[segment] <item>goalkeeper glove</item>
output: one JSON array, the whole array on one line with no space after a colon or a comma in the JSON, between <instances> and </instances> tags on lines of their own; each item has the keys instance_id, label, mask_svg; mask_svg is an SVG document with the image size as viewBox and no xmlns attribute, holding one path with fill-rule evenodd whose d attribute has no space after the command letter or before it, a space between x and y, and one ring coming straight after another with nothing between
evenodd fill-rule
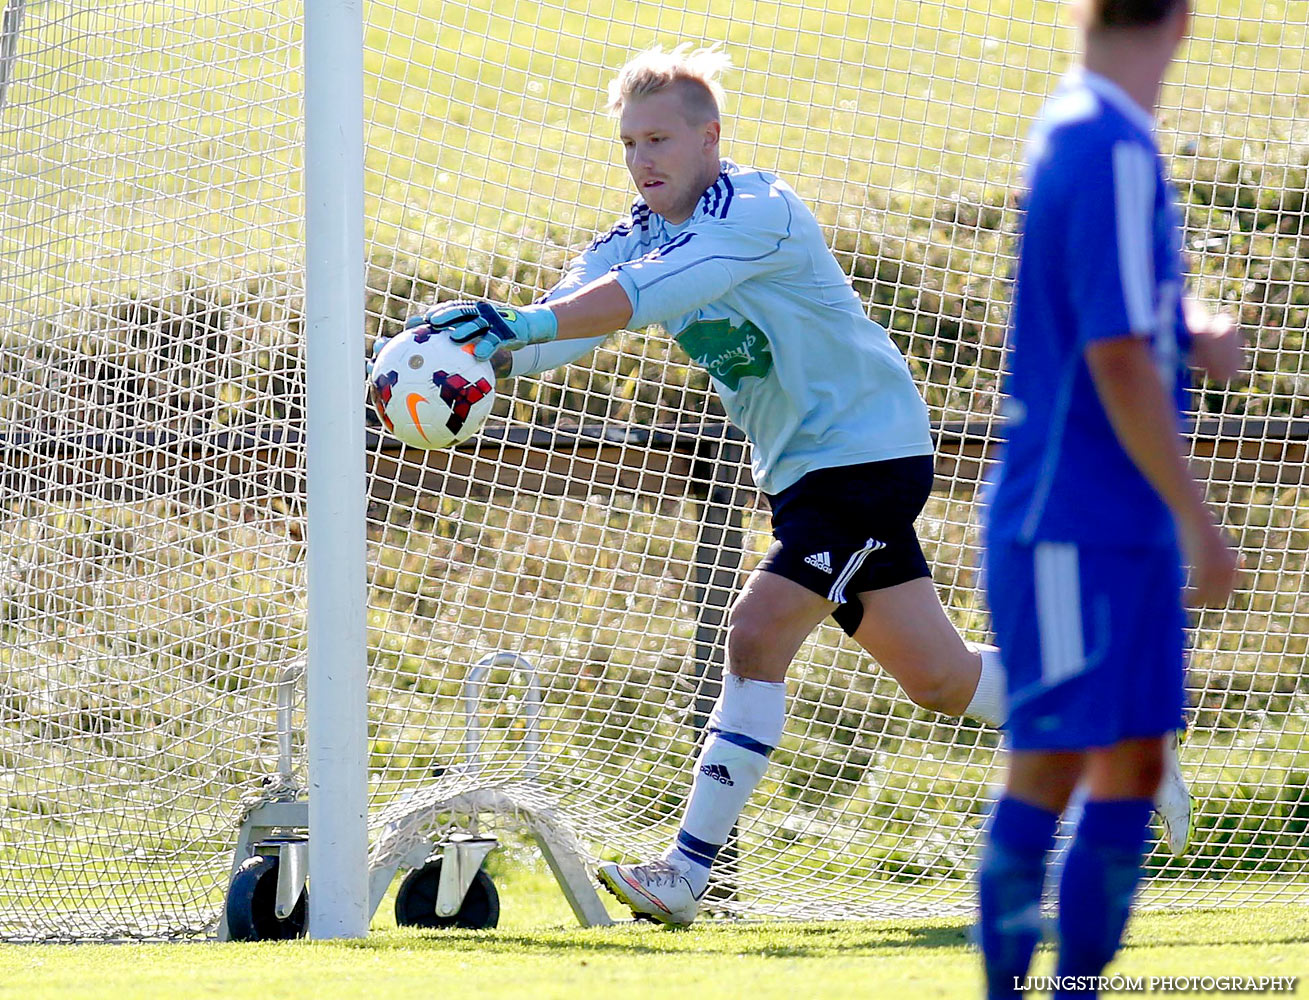
<instances>
[{"instance_id":1,"label":"goalkeeper glove","mask_svg":"<svg viewBox=\"0 0 1309 1000\"><path fill-rule=\"evenodd\" d=\"M405 323L406 330L427 324L435 331L444 332L456 345L473 344L475 358L486 360L500 347L516 350L526 345L552 341L557 335L557 321L549 307L544 305L529 306L521 309L498 308L486 302L458 301L441 304L421 316L411 318Z\"/></svg>"}]
</instances>

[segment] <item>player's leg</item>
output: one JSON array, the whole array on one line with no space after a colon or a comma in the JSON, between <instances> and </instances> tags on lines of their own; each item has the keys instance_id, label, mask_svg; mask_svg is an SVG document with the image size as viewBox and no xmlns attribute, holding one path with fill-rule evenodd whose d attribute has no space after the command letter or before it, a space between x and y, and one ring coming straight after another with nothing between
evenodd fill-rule
<instances>
[{"instance_id":1,"label":"player's leg","mask_svg":"<svg viewBox=\"0 0 1309 1000\"><path fill-rule=\"evenodd\" d=\"M1141 874L1154 793L1164 768L1164 736L1127 740L1108 748L1087 753L1086 778L1089 795L1064 865L1059 887L1059 949L1057 975L1071 977L1099 976L1117 952Z\"/></svg>"},{"instance_id":2,"label":"player's leg","mask_svg":"<svg viewBox=\"0 0 1309 1000\"><path fill-rule=\"evenodd\" d=\"M907 460L816 470L770 499L775 543L745 585L731 612L727 645L728 675L710 719L703 749L693 774L693 785L683 823L668 860L687 869L687 880L697 894L704 890L713 861L767 767L768 756L780 740L785 718L785 675L796 652L818 623L852 599L847 588L868 563L883 565L896 548L881 540L877 532L884 527L897 536L908 528L930 492L933 466L928 455ZM914 564L912 573L925 572L925 565Z\"/></svg>"},{"instance_id":3,"label":"player's leg","mask_svg":"<svg viewBox=\"0 0 1309 1000\"><path fill-rule=\"evenodd\" d=\"M1117 951L1140 876L1153 794L1163 768L1164 744L1162 738L1125 741L1106 750L1075 752L1018 751L1012 754L1004 795L996 806L979 869L980 929L990 999L1018 997L1042 930L1040 910L1050 850L1054 843L1059 817L1081 776L1089 793L1063 868L1060 884L1058 976L1072 979L1099 975Z\"/></svg>"},{"instance_id":4,"label":"player's leg","mask_svg":"<svg viewBox=\"0 0 1309 1000\"><path fill-rule=\"evenodd\" d=\"M1041 905L1049 854L1053 846L1060 815L1081 775L1084 757L1077 751L1017 751L1010 755L1004 793L995 806L978 870L980 938L986 974L988 999L1022 997L1021 982L1027 974L1034 951L1042 936Z\"/></svg>"},{"instance_id":5,"label":"player's leg","mask_svg":"<svg viewBox=\"0 0 1309 1000\"><path fill-rule=\"evenodd\" d=\"M1041 901L1060 816L1083 772L1084 748L1095 743L1096 733L1087 727L1084 716L1100 707L1085 701L1096 689L1096 679L1089 671L1081 634L1082 611L1078 588L1068 584L1077 570L1076 551L1055 546L1054 556L1030 546L993 542L986 549L985 581L995 634L1005 659L1010 713L1005 725L1011 748L1004 792L994 810L978 869L980 933L989 998L1017 998L1042 932Z\"/></svg>"},{"instance_id":6,"label":"player's leg","mask_svg":"<svg viewBox=\"0 0 1309 1000\"><path fill-rule=\"evenodd\" d=\"M765 570L753 573L731 611L727 644L728 672L709 719L704 743L695 767L692 790L671 857L689 868L688 877L696 894L704 891L714 860L766 770L770 754L780 742L785 722L786 671L804 640L831 611L833 604L789 579Z\"/></svg>"},{"instance_id":7,"label":"player's leg","mask_svg":"<svg viewBox=\"0 0 1309 1000\"><path fill-rule=\"evenodd\" d=\"M1012 754L1005 792L995 809L979 869L980 930L990 999L1022 996L1017 984L1027 975L1034 949L1042 936L1040 910L1049 858L1060 816L1080 775L1088 796L1063 866L1060 887L1058 976L1071 978L1099 975L1118 949L1140 873L1153 792L1163 766L1163 740L1129 740L1109 749L1081 753L1020 751Z\"/></svg>"},{"instance_id":8,"label":"player's leg","mask_svg":"<svg viewBox=\"0 0 1309 1000\"><path fill-rule=\"evenodd\" d=\"M1179 752L1180 739L1183 731L1179 730L1164 738L1163 759L1163 773L1153 800L1153 809L1161 821L1163 842L1175 857L1185 856L1194 831L1193 799L1180 765ZM1083 787L1076 791L1061 821L1063 831L1076 831L1089 790ZM1060 870L1070 844L1071 833L1065 833L1060 842L1060 848L1051 866Z\"/></svg>"},{"instance_id":9,"label":"player's leg","mask_svg":"<svg viewBox=\"0 0 1309 1000\"><path fill-rule=\"evenodd\" d=\"M1084 600L1099 605L1104 625L1096 639L1102 663L1094 672L1102 681L1084 695L1087 712L1098 718L1117 720L1086 745L1104 748L1088 752L1086 772L1088 799L1065 863L1060 885L1058 972L1074 976L1098 974L1116 953L1140 876L1149 830L1152 802L1167 764L1168 746L1184 702L1185 613L1182 606L1182 573L1179 553L1170 549L1089 553L1081 582ZM1103 700L1103 692L1113 692L1112 701Z\"/></svg>"},{"instance_id":10,"label":"player's leg","mask_svg":"<svg viewBox=\"0 0 1309 1000\"><path fill-rule=\"evenodd\" d=\"M994 647L964 643L940 605L914 525L930 495L934 484L933 459L928 455L831 470L838 475L825 479L820 500L829 505L841 501L844 510L828 514L830 519L841 518L849 559L834 561L817 534L807 539L809 555L791 578L835 601L834 620L891 674L918 705L953 715L968 714L997 727L1005 718L1004 673Z\"/></svg>"},{"instance_id":11,"label":"player's leg","mask_svg":"<svg viewBox=\"0 0 1309 1000\"><path fill-rule=\"evenodd\" d=\"M852 637L898 682L909 698L922 707L951 716L967 715L998 728L1006 718L1005 675L998 651L992 646L964 642L945 612L929 575L891 586L862 592L858 596L862 612ZM849 620L849 609L842 609L842 616Z\"/></svg>"},{"instance_id":12,"label":"player's leg","mask_svg":"<svg viewBox=\"0 0 1309 1000\"><path fill-rule=\"evenodd\" d=\"M788 666L805 638L833 610L833 603L785 577L759 569L750 578L731 611L727 648L729 670L711 715L701 753L695 764L691 792L677 837L663 858L636 865L605 864L597 871L603 885L633 909L634 914L672 924L690 924L706 889L712 865L767 767L770 753L779 744L785 720L785 677Z\"/></svg>"}]
</instances>

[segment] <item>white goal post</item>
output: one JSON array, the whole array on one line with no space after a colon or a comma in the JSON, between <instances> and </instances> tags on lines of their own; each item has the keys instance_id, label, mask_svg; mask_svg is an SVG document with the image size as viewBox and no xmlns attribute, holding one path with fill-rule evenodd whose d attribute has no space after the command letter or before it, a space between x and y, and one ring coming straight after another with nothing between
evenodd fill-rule
<instances>
[{"instance_id":1,"label":"white goal post","mask_svg":"<svg viewBox=\"0 0 1309 1000\"><path fill-rule=\"evenodd\" d=\"M305 4L305 115L307 470L307 679L308 875L313 887L308 906L308 932L315 938L362 937L368 930L367 725L364 409L359 387L359 336L364 317L363 17L358 0L325 0Z\"/></svg>"},{"instance_id":2,"label":"white goal post","mask_svg":"<svg viewBox=\"0 0 1309 1000\"><path fill-rule=\"evenodd\" d=\"M918 525L945 607L967 639L985 639L989 625L977 591L977 489L995 436L1022 135L1069 60L1072 37L1057 3L661 0L622 17L610 4L458 0L4 0L0 31L0 940L200 938L218 934L241 822L259 811L289 818L308 796L311 933L358 936L392 869L422 862L425 846L457 825L556 838L564 868L661 851L675 830L698 740L722 670L725 608L767 546L767 518L748 475L746 447L679 348L656 334L624 333L575 366L501 386L495 414L476 440L453 452L406 452L362 412L366 345L423 306L463 295L524 303L552 285L573 253L626 212L632 195L603 105L603 84L633 51L653 43L724 41L740 68L727 79L726 153L785 176L812 208L870 314L893 333L928 401L938 445L937 489ZM1249 381L1196 387L1193 458L1249 566L1230 608L1198 615L1191 653L1190 730L1182 761L1198 802L1195 848L1183 859L1152 852L1142 902L1160 908L1306 901L1309 815L1309 500L1305 491L1309 349L1309 14L1304 5L1212 0L1196 11L1192 39L1164 94L1158 136L1181 196L1197 294L1236 313L1251 336ZM790 676L787 732L716 873L710 915L813 919L961 914L972 908L972 857L997 772L998 733L920 710L831 624L803 647Z\"/></svg>"}]
</instances>

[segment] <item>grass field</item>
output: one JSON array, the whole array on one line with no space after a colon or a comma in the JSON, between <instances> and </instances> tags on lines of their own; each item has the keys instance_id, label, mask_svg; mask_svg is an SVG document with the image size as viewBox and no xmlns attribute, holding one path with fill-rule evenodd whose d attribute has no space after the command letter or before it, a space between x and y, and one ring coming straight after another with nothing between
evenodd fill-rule
<instances>
[{"instance_id":1,"label":"grass field","mask_svg":"<svg viewBox=\"0 0 1309 1000\"><path fill-rule=\"evenodd\" d=\"M309 1000L426 1000L434 996L547 1000L599 997L749 997L753 1000L856 998L863 1000L955 999L980 996L980 959L966 941L966 924L960 919L826 924L703 924L682 932L629 924L600 929L577 929L550 878L536 868L493 865L502 905L501 927L487 932L416 932L382 925L362 942L177 945L0 946L0 995L48 1000L168 1000L247 997L303 997ZM1143 915L1134 921L1124 950L1109 971L1126 976L1297 975L1309 972L1309 914L1300 906ZM1039 954L1033 974L1050 973L1049 951Z\"/></svg>"}]
</instances>

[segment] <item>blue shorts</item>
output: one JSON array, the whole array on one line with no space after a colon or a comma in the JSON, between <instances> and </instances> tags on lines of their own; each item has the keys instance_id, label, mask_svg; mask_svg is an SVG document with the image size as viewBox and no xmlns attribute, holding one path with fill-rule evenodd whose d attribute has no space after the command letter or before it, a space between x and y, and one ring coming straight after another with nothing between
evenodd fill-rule
<instances>
[{"instance_id":1,"label":"blue shorts","mask_svg":"<svg viewBox=\"0 0 1309 1000\"><path fill-rule=\"evenodd\" d=\"M1184 708L1185 639L1186 617L1182 599L1184 580L1180 557L1175 548L1103 548L1048 541L1031 546L1000 541L986 548L984 574L993 627L1007 675L1010 715L1006 727L1014 750L1065 751L1107 747L1128 739L1162 736L1180 727Z\"/></svg>"}]
</instances>

